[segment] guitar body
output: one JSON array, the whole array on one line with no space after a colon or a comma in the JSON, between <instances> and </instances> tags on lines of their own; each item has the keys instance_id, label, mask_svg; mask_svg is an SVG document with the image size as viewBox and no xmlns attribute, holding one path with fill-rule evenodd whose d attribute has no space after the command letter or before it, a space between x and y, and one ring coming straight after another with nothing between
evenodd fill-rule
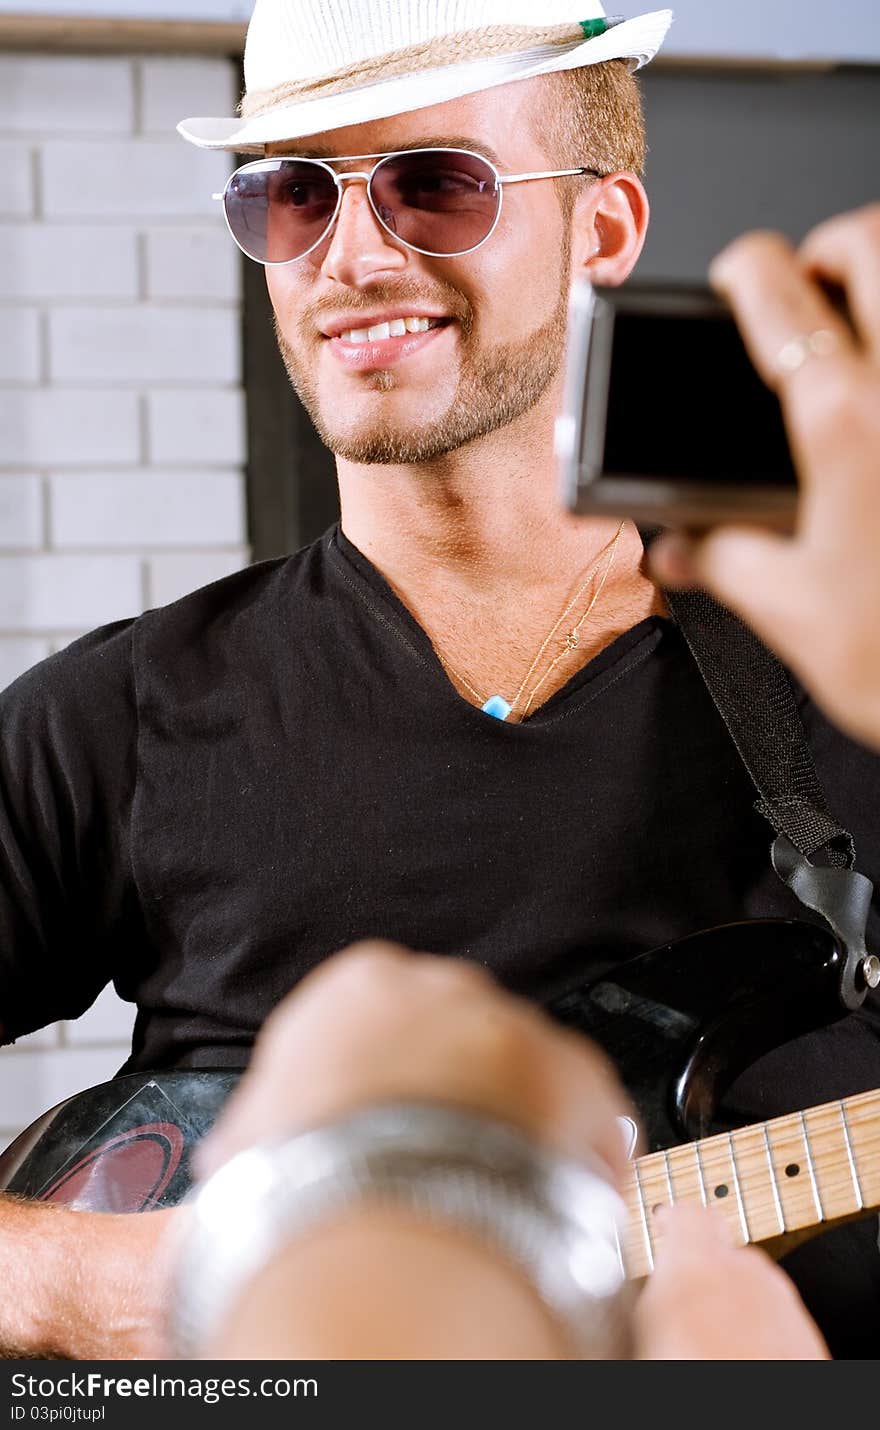
<instances>
[{"instance_id":1,"label":"guitar body","mask_svg":"<svg viewBox=\"0 0 880 1430\"><path fill-rule=\"evenodd\" d=\"M591 1037L609 1053L639 1112L647 1150L659 1150L710 1134L722 1099L736 1078L760 1057L797 1037L845 1017L837 992L845 955L834 936L823 928L797 920L758 920L717 927L664 946L622 964L600 979L574 987L554 998L547 1009L555 1018Z\"/></svg>"},{"instance_id":2,"label":"guitar body","mask_svg":"<svg viewBox=\"0 0 880 1430\"><path fill-rule=\"evenodd\" d=\"M192 1183L189 1161L192 1151L209 1130L241 1075L237 1072L188 1070L124 1075L72 1097L49 1111L18 1137L0 1157L0 1188L18 1195L79 1210L119 1213L135 1213L172 1207L182 1200Z\"/></svg>"},{"instance_id":3,"label":"guitar body","mask_svg":"<svg viewBox=\"0 0 880 1430\"><path fill-rule=\"evenodd\" d=\"M837 990L844 953L830 931L799 921L766 920L730 925L699 933L631 960L596 981L574 987L555 998L548 1009L557 1019L584 1032L605 1048L620 1072L640 1113L647 1146L653 1151L708 1134L723 1094L741 1071L774 1047L843 1016ZM241 1074L228 1071L173 1071L125 1075L69 1099L43 1116L0 1156L0 1188L23 1196L85 1210L137 1212L175 1206L190 1187L189 1155L214 1121Z\"/></svg>"}]
</instances>

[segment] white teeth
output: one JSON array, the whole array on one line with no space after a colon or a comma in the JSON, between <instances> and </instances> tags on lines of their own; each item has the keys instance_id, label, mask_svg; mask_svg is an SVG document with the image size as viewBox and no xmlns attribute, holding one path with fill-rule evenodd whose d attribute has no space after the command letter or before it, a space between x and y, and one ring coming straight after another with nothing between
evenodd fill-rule
<instances>
[{"instance_id":1,"label":"white teeth","mask_svg":"<svg viewBox=\"0 0 880 1430\"><path fill-rule=\"evenodd\" d=\"M404 318L399 318L376 325L368 329L355 329L346 331L340 334L341 341L353 344L360 344L385 340L391 337L399 337L408 333L418 333L428 331L438 320L412 316Z\"/></svg>"}]
</instances>

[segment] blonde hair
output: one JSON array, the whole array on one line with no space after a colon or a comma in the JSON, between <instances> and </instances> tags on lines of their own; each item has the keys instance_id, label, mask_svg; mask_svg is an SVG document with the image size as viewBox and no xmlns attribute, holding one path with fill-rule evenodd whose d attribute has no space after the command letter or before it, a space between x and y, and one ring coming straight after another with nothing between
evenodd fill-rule
<instances>
[{"instance_id":1,"label":"blonde hair","mask_svg":"<svg viewBox=\"0 0 880 1430\"><path fill-rule=\"evenodd\" d=\"M607 174L623 170L644 176L647 150L642 95L637 79L624 59L544 75L536 87L538 99L534 112L536 134L555 167L589 166Z\"/></svg>"}]
</instances>

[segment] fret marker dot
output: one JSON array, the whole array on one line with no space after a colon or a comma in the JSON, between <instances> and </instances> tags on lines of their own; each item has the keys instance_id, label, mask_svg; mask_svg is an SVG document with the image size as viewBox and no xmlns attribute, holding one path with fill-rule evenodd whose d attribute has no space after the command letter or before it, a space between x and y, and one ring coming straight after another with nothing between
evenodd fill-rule
<instances>
[{"instance_id":1,"label":"fret marker dot","mask_svg":"<svg viewBox=\"0 0 880 1430\"><path fill-rule=\"evenodd\" d=\"M790 1178L796 1177L799 1174L800 1168L798 1164L792 1163L785 1166L785 1175Z\"/></svg>"},{"instance_id":2,"label":"fret marker dot","mask_svg":"<svg viewBox=\"0 0 880 1430\"><path fill-rule=\"evenodd\" d=\"M721 1199L728 1195L728 1186L725 1184L721 1184L715 1187L714 1192L715 1197Z\"/></svg>"}]
</instances>

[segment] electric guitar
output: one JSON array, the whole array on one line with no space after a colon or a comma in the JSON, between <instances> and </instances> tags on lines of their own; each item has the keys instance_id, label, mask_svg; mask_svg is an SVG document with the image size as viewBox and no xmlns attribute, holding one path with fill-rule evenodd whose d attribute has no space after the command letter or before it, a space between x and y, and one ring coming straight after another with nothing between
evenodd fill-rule
<instances>
[{"instance_id":1,"label":"electric guitar","mask_svg":"<svg viewBox=\"0 0 880 1430\"><path fill-rule=\"evenodd\" d=\"M620 964L601 978L563 990L547 1005L553 1016L599 1041L619 1068L636 1105L649 1151L633 1159L625 1193L631 1217L622 1256L629 1275L643 1277L653 1268L653 1219L659 1205L684 1199L716 1204L729 1220L737 1242L760 1244L777 1256L820 1231L880 1210L880 1089L753 1125L711 1132L720 1101L739 1073L772 1048L844 1016L836 991L845 954L830 931L798 921L763 920L711 929ZM0 1189L85 1211L140 1212L176 1205L189 1188L188 1154L214 1121L241 1074L233 1071L173 1071L125 1075L71 1098L45 1114L0 1156Z\"/></svg>"}]
</instances>

